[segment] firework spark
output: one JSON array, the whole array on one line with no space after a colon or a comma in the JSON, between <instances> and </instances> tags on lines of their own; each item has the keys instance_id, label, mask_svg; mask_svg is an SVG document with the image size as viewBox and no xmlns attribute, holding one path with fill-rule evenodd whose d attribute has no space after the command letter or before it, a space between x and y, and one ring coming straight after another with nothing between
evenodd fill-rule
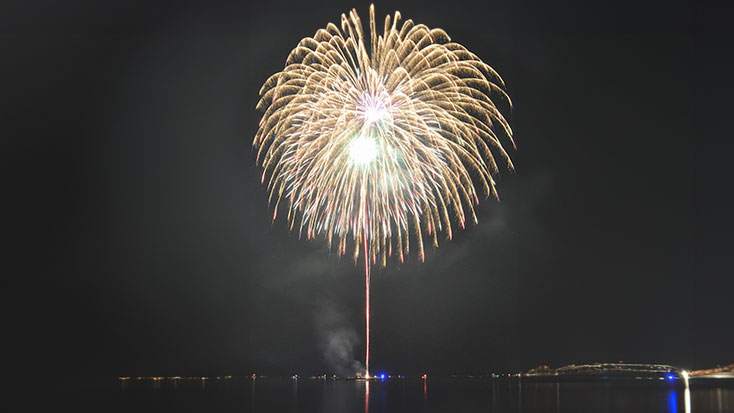
<instances>
[{"instance_id":1,"label":"firework spark","mask_svg":"<svg viewBox=\"0 0 734 413\"><path fill-rule=\"evenodd\" d=\"M512 163L500 140L500 135L512 139L512 130L494 101L512 107L503 80L493 69L460 44L454 43L444 31L402 19L399 12L386 16L382 33L378 33L372 5L367 38L356 10L341 16L341 29L332 23L301 41L289 55L284 69L270 77L261 88L257 109L264 112L254 143L258 162L263 168L262 180L267 182L275 218L282 200L287 206L287 218L291 229L309 238L322 235L340 256L352 249L355 262L363 254L366 278L367 368L369 363L369 266L384 265L392 255L402 262L414 241L420 259L424 261L424 238L437 247L440 232L451 240L455 224L464 228L468 219L476 223L475 207L482 196L497 195L493 176L498 173L497 159L503 160L511 171Z\"/></svg>"}]
</instances>

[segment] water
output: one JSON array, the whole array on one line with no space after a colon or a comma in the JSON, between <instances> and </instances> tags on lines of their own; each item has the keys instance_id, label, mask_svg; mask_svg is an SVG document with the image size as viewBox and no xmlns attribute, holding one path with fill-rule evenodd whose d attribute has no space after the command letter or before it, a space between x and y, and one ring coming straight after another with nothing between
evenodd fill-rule
<instances>
[{"instance_id":1,"label":"water","mask_svg":"<svg viewBox=\"0 0 734 413\"><path fill-rule=\"evenodd\" d=\"M408 379L369 383L350 381L260 378L254 381L248 378L234 378L227 380L193 380L131 381L123 383L113 380L85 386L37 386L5 391L0 406L4 412L51 412L55 411L198 412L361 412L375 413L392 412L646 412L684 413L734 412L734 384L728 383L699 385L691 384L690 389L663 383L531 383L514 380L502 381L486 379Z\"/></svg>"}]
</instances>

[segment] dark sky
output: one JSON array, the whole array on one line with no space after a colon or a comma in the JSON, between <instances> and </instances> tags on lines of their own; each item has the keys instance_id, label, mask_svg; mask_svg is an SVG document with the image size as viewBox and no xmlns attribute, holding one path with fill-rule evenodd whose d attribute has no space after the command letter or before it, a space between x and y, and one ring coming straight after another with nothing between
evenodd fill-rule
<instances>
[{"instance_id":1,"label":"dark sky","mask_svg":"<svg viewBox=\"0 0 734 413\"><path fill-rule=\"evenodd\" d=\"M368 1L290 4L275 1L247 2L5 1L0 14L0 83L7 239L1 304L5 373L62 372L75 375L318 373L331 369L324 338L335 331L357 334L354 358L363 357L363 272L350 261L329 256L324 243L300 241L272 217L250 147L260 115L254 109L261 83L279 69L293 46L354 6L366 20ZM373 273L372 370L415 372L515 371L536 366L598 361L662 362L692 369L734 361L732 246L732 45L734 40L723 2L605 2L591 6L582 1L494 2L452 1L441 4L398 1L376 3L378 17L396 9L417 22L443 29L501 73L516 106L510 117L519 149L512 154L518 173L501 175L501 203L488 199L478 208L479 223L428 253L426 264L410 262Z\"/></svg>"}]
</instances>

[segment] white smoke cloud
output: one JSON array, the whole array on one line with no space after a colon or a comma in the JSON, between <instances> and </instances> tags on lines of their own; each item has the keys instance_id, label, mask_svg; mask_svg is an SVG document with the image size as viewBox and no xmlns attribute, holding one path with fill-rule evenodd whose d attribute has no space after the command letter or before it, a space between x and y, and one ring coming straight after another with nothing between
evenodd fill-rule
<instances>
[{"instance_id":1,"label":"white smoke cloud","mask_svg":"<svg viewBox=\"0 0 734 413\"><path fill-rule=\"evenodd\" d=\"M315 324L320 348L327 366L331 369L330 373L335 373L341 376L353 376L357 373L365 371L363 364L355 358L355 353L361 342L360 337L356 332L354 328L349 325L348 318L348 313L341 309L332 302L323 302L315 313Z\"/></svg>"}]
</instances>

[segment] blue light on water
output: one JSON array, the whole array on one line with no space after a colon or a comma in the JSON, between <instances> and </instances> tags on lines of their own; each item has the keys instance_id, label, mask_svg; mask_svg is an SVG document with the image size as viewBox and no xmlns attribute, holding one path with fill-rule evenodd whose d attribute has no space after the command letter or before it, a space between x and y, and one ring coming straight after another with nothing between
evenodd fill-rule
<instances>
[{"instance_id":1,"label":"blue light on water","mask_svg":"<svg viewBox=\"0 0 734 413\"><path fill-rule=\"evenodd\" d=\"M678 413L678 396L676 391L673 391L669 394L668 399L668 412L666 413Z\"/></svg>"},{"instance_id":2,"label":"blue light on water","mask_svg":"<svg viewBox=\"0 0 734 413\"><path fill-rule=\"evenodd\" d=\"M385 379L386 375L383 373L382 372L379 376L380 379L383 380Z\"/></svg>"}]
</instances>

